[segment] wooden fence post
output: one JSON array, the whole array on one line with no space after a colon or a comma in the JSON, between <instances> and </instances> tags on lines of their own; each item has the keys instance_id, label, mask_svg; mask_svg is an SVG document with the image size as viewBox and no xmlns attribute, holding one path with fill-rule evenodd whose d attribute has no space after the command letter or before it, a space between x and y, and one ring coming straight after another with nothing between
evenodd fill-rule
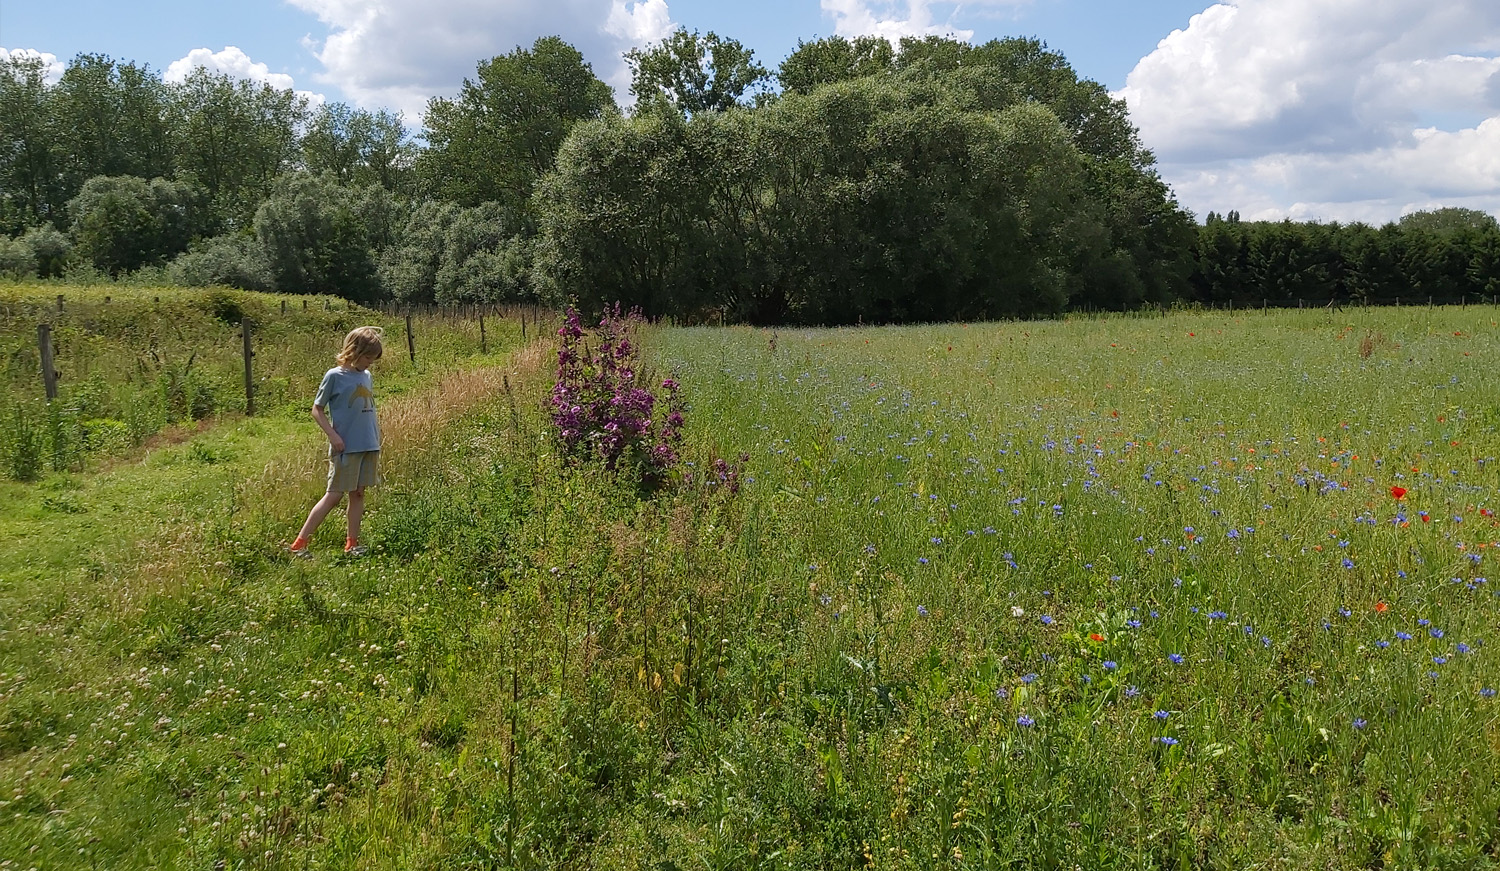
<instances>
[{"instance_id":1,"label":"wooden fence post","mask_svg":"<svg viewBox=\"0 0 1500 871\"><path fill-rule=\"evenodd\" d=\"M56 297L56 310L59 315L64 312L64 298L63 294L58 294Z\"/></svg>"},{"instance_id":2,"label":"wooden fence post","mask_svg":"<svg viewBox=\"0 0 1500 871\"><path fill-rule=\"evenodd\" d=\"M478 319L481 343L481 354L487 354L487 338L486 334L485 319L482 310L478 315Z\"/></svg>"},{"instance_id":3,"label":"wooden fence post","mask_svg":"<svg viewBox=\"0 0 1500 871\"><path fill-rule=\"evenodd\" d=\"M41 360L41 366L46 396L49 402L56 399L57 393L57 378L58 374L55 369L50 324L43 323L38 325L38 343Z\"/></svg>"},{"instance_id":4,"label":"wooden fence post","mask_svg":"<svg viewBox=\"0 0 1500 871\"><path fill-rule=\"evenodd\" d=\"M255 412L254 401L254 385L252 367L252 360L253 356L251 322L248 318L244 318L241 323L244 369L244 384L246 400L246 416L253 416Z\"/></svg>"},{"instance_id":5,"label":"wooden fence post","mask_svg":"<svg viewBox=\"0 0 1500 871\"><path fill-rule=\"evenodd\" d=\"M412 320L412 315L408 312L405 318L406 336L411 363L415 366L416 360Z\"/></svg>"},{"instance_id":6,"label":"wooden fence post","mask_svg":"<svg viewBox=\"0 0 1500 871\"><path fill-rule=\"evenodd\" d=\"M287 311L287 302L284 298L280 302L280 310L283 317Z\"/></svg>"}]
</instances>

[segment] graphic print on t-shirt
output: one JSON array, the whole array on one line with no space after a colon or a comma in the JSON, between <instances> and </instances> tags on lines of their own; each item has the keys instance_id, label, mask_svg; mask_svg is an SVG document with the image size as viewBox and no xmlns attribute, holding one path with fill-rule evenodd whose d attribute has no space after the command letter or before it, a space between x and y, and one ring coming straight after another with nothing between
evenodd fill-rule
<instances>
[{"instance_id":1,"label":"graphic print on t-shirt","mask_svg":"<svg viewBox=\"0 0 1500 871\"><path fill-rule=\"evenodd\" d=\"M364 399L364 411L374 411L374 396L371 390L363 384L359 384L351 393L348 405L352 408L357 400Z\"/></svg>"}]
</instances>

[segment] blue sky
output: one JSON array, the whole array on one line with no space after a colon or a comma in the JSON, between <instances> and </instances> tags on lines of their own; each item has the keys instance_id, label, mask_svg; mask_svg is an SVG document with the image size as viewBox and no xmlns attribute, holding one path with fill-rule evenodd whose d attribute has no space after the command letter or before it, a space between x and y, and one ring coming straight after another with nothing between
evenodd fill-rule
<instances>
[{"instance_id":1,"label":"blue sky","mask_svg":"<svg viewBox=\"0 0 1500 871\"><path fill-rule=\"evenodd\" d=\"M54 0L50 3L0 0L0 50L43 53L60 64L84 51L147 63L172 78L199 64L358 105L401 109L415 125L428 97L452 94L478 61L555 32L579 47L601 76L623 93L627 80L619 54L681 26L735 37L772 68L803 39L827 35L953 33L975 41L1011 35L1037 36L1065 54L1076 69L1126 100L1145 143L1157 153L1163 176L1193 212L1238 210L1248 217L1385 221L1415 209L1449 204L1500 211L1500 2L1493 0L1189 0L766 0L756 3L686 0L249 0L230 2Z\"/></svg>"}]
</instances>

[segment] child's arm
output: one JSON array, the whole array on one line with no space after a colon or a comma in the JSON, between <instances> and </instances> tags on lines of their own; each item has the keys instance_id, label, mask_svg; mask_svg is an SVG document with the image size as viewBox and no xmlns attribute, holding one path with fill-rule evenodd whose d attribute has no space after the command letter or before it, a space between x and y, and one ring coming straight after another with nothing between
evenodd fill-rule
<instances>
[{"instance_id":1,"label":"child's arm","mask_svg":"<svg viewBox=\"0 0 1500 871\"><path fill-rule=\"evenodd\" d=\"M345 444L341 436L337 433L322 407L315 405L312 408L312 415L320 427L325 433L333 450L340 453L344 451Z\"/></svg>"}]
</instances>

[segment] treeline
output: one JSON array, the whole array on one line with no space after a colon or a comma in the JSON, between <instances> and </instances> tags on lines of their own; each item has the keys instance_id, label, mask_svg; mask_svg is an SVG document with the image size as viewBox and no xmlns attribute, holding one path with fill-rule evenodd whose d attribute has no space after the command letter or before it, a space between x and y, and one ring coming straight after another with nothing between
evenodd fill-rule
<instances>
[{"instance_id":1,"label":"treeline","mask_svg":"<svg viewBox=\"0 0 1500 871\"><path fill-rule=\"evenodd\" d=\"M1174 200L1119 102L1035 39L1005 39L976 46L949 39L832 38L803 43L772 72L733 39L682 31L628 55L635 104L627 113L577 50L555 36L480 63L456 97L431 99L417 132L398 115L335 104L313 106L298 94L201 70L174 84L146 67L82 54L51 84L38 60L13 57L0 70L0 272L17 278L91 273L189 285L338 294L361 302L623 302L655 315L762 322L846 323L1026 316L1082 307L1123 309L1171 302L1346 297L1379 299L1416 281L1465 293L1493 293L1493 220L1461 231L1246 223L1214 216L1200 228Z\"/></svg>"},{"instance_id":2,"label":"treeline","mask_svg":"<svg viewBox=\"0 0 1500 871\"><path fill-rule=\"evenodd\" d=\"M1388 303L1431 299L1448 303L1494 297L1500 293L1500 224L1488 213L1461 208L1416 212L1378 228L1359 223L1243 222L1234 211L1225 216L1210 213L1197 235L1190 298L1207 304L1298 305L1299 301Z\"/></svg>"}]
</instances>

